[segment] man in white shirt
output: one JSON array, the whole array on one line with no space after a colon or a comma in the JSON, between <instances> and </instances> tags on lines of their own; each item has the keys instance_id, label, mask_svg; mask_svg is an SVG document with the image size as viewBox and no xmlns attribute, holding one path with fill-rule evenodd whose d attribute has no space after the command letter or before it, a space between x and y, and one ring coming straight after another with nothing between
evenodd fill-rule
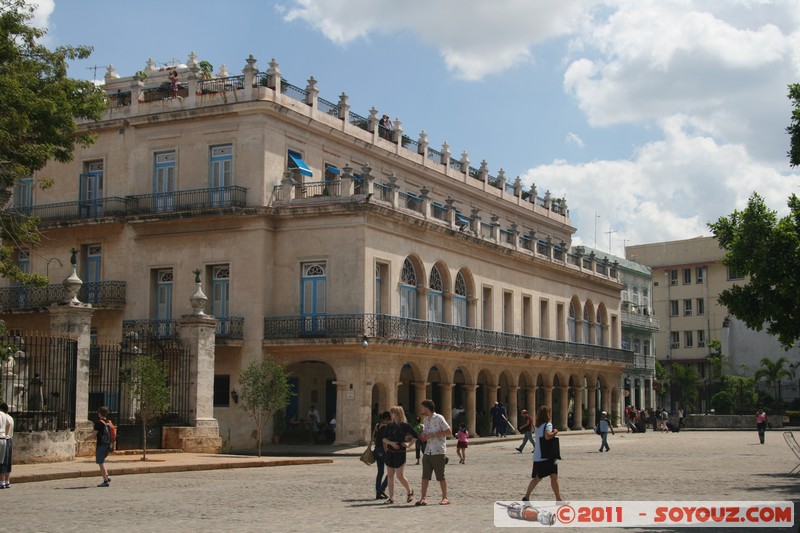
<instances>
[{"instance_id":1,"label":"man in white shirt","mask_svg":"<svg viewBox=\"0 0 800 533\"><path fill-rule=\"evenodd\" d=\"M445 477L446 437L451 434L451 428L441 414L435 413L435 404L431 399L426 399L421 402L421 412L426 417L423 421L424 429L419 438L426 443L422 465L421 498L414 504L418 506L427 505L426 496L428 486L432 473L436 473L436 478L440 483L442 494L440 505L446 505L450 503L447 497L447 483Z\"/></svg>"}]
</instances>

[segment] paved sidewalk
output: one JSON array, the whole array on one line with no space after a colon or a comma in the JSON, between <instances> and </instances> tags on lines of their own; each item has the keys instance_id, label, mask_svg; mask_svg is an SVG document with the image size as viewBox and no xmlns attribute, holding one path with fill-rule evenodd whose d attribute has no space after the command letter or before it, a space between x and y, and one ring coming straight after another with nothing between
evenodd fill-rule
<instances>
[{"instance_id":1,"label":"paved sidewalk","mask_svg":"<svg viewBox=\"0 0 800 533\"><path fill-rule=\"evenodd\" d=\"M332 457L359 457L364 450L365 446L321 445L296 445L284 444L264 446L261 457L243 454L165 453L161 450L149 450L146 461L141 461L141 452L129 451L112 453L105 462L110 476L210 470L325 464L333 463ZM13 465L11 482L16 484L86 477L99 477L99 470L92 455L65 462ZM472 445L504 441L518 441L519 435L510 435L506 438L488 437L471 439ZM569 433L576 434L586 433L588 431L575 431Z\"/></svg>"}]
</instances>

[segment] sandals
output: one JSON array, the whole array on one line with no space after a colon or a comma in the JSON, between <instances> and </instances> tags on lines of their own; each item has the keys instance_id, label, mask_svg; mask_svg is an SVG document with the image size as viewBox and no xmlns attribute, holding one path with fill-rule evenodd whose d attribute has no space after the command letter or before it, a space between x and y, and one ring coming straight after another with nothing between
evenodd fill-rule
<instances>
[{"instance_id":1,"label":"sandals","mask_svg":"<svg viewBox=\"0 0 800 533\"><path fill-rule=\"evenodd\" d=\"M428 505L427 501L423 500L420 500L415 503L415 506L426 506Z\"/></svg>"},{"instance_id":2,"label":"sandals","mask_svg":"<svg viewBox=\"0 0 800 533\"><path fill-rule=\"evenodd\" d=\"M449 505L450 503L448 499L447 498L443 498L439 503L439 505Z\"/></svg>"},{"instance_id":3,"label":"sandals","mask_svg":"<svg viewBox=\"0 0 800 533\"><path fill-rule=\"evenodd\" d=\"M407 494L407 503L411 503L413 500L414 495L414 491L412 490L411 492Z\"/></svg>"},{"instance_id":4,"label":"sandals","mask_svg":"<svg viewBox=\"0 0 800 533\"><path fill-rule=\"evenodd\" d=\"M394 504L394 501L391 497L383 502L384 505L387 505Z\"/></svg>"}]
</instances>

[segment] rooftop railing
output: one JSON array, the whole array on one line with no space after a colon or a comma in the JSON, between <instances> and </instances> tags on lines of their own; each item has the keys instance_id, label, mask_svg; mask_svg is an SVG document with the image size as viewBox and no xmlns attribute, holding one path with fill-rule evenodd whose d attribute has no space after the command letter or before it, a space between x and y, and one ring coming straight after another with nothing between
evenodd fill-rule
<instances>
[{"instance_id":1,"label":"rooftop railing","mask_svg":"<svg viewBox=\"0 0 800 533\"><path fill-rule=\"evenodd\" d=\"M652 316L635 313L623 310L621 313L622 327L630 327L652 331L657 331L661 328L658 319Z\"/></svg>"},{"instance_id":2,"label":"rooftop railing","mask_svg":"<svg viewBox=\"0 0 800 533\"><path fill-rule=\"evenodd\" d=\"M268 317L264 319L264 340L307 339L350 339L359 343L363 336L384 340L399 340L416 343L428 348L448 350L456 348L472 351L489 352L513 357L528 358L541 355L598 360L633 364L634 359L632 351L594 345L581 344L465 327L394 316L375 314L347 314L343 315L318 315L312 316Z\"/></svg>"}]
</instances>

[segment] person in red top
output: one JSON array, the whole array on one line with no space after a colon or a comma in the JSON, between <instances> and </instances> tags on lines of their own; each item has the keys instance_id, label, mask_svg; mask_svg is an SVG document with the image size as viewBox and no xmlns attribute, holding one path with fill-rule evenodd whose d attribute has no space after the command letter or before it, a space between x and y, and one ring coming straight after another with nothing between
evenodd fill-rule
<instances>
[{"instance_id":1,"label":"person in red top","mask_svg":"<svg viewBox=\"0 0 800 533\"><path fill-rule=\"evenodd\" d=\"M524 434L524 437L522 443L519 447L515 448L521 454L528 441L530 441L534 449L532 452L535 451L535 442L532 436L533 420L529 414L524 408L521 413L524 423L518 427L518 431Z\"/></svg>"},{"instance_id":2,"label":"person in red top","mask_svg":"<svg viewBox=\"0 0 800 533\"><path fill-rule=\"evenodd\" d=\"M765 433L767 426L767 415L764 410L760 407L758 407L756 414L757 427L760 443L764 445L765 439Z\"/></svg>"}]
</instances>

